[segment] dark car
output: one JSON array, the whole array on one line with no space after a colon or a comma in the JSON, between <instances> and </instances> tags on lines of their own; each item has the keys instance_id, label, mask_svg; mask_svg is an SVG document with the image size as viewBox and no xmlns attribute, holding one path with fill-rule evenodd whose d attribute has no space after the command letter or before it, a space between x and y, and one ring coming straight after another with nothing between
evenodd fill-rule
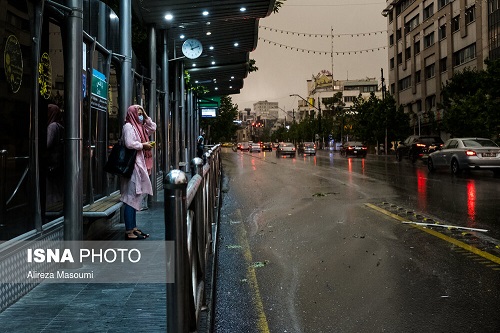
<instances>
[{"instance_id":1,"label":"dark car","mask_svg":"<svg viewBox=\"0 0 500 333\"><path fill-rule=\"evenodd\" d=\"M272 143L270 142L266 142L262 143L262 151L272 151Z\"/></svg>"},{"instance_id":2,"label":"dark car","mask_svg":"<svg viewBox=\"0 0 500 333\"><path fill-rule=\"evenodd\" d=\"M346 157L351 156L355 156L366 157L367 153L367 146L360 142L356 141L349 141L344 143L341 147L340 151L340 155Z\"/></svg>"},{"instance_id":3,"label":"dark car","mask_svg":"<svg viewBox=\"0 0 500 333\"><path fill-rule=\"evenodd\" d=\"M314 142L304 142L299 144L297 151L299 154L310 155L316 155L316 146Z\"/></svg>"},{"instance_id":4,"label":"dark car","mask_svg":"<svg viewBox=\"0 0 500 333\"><path fill-rule=\"evenodd\" d=\"M440 149L443 145L442 139L438 136L423 136L413 135L408 137L405 141L399 143L396 149L396 157L397 161L401 161L403 158L407 158L413 163L419 159L426 159L430 153Z\"/></svg>"},{"instance_id":5,"label":"dark car","mask_svg":"<svg viewBox=\"0 0 500 333\"><path fill-rule=\"evenodd\" d=\"M292 157L296 157L296 148L294 144L289 142L280 142L276 150L276 157L279 157L287 155Z\"/></svg>"}]
</instances>

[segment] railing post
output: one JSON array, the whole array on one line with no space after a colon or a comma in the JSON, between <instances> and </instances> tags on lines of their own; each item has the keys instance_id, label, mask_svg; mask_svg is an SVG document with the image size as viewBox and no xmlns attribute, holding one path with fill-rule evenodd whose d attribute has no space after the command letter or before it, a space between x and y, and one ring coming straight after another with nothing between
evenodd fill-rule
<instances>
[{"instance_id":1,"label":"railing post","mask_svg":"<svg viewBox=\"0 0 500 333\"><path fill-rule=\"evenodd\" d=\"M3 223L5 223L6 213L6 202L7 198L6 179L7 157L7 150L0 150L0 226L3 226Z\"/></svg>"},{"instance_id":2,"label":"railing post","mask_svg":"<svg viewBox=\"0 0 500 333\"><path fill-rule=\"evenodd\" d=\"M188 308L189 302L189 291L190 285L188 282L191 277L187 252L187 225L186 221L187 217L186 194L188 181L186 174L182 171L177 169L170 171L164 179L165 210L165 241L174 241L174 253L168 250L166 254L167 262L167 271L174 270L175 281L172 283L167 283L166 290L167 299L166 314L167 333L188 333L189 321L190 320Z\"/></svg>"},{"instance_id":3,"label":"railing post","mask_svg":"<svg viewBox=\"0 0 500 333\"><path fill-rule=\"evenodd\" d=\"M210 240L209 226L207 224L205 212L203 204L204 202L203 197L205 185L205 181L203 178L203 160L197 157L191 160L191 176L199 175L202 179L200 187L197 192L194 201L193 209L195 214L198 260L204 277L205 275L206 255L208 254L207 250L209 250Z\"/></svg>"}]
</instances>

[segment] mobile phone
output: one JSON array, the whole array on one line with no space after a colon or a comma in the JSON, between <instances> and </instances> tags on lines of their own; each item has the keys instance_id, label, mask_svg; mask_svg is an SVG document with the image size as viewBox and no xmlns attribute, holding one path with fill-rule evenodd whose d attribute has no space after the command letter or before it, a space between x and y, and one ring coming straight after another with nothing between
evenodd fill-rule
<instances>
[{"instance_id":1,"label":"mobile phone","mask_svg":"<svg viewBox=\"0 0 500 333\"><path fill-rule=\"evenodd\" d=\"M153 146L157 143L155 141L151 141L148 143L152 146Z\"/></svg>"}]
</instances>

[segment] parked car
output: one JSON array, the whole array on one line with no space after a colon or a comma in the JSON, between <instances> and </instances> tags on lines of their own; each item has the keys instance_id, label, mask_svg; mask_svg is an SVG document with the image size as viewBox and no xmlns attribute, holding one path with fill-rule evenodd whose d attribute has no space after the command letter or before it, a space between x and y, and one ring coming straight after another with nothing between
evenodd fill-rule
<instances>
[{"instance_id":1,"label":"parked car","mask_svg":"<svg viewBox=\"0 0 500 333\"><path fill-rule=\"evenodd\" d=\"M496 175L500 175L500 148L496 143L489 139L483 138L453 138L446 141L442 149L429 154L427 161L428 170L431 172L438 168L450 168L452 174L458 174L464 170L476 170L481 169L492 170Z\"/></svg>"},{"instance_id":2,"label":"parked car","mask_svg":"<svg viewBox=\"0 0 500 333\"><path fill-rule=\"evenodd\" d=\"M273 144L272 142L272 148L276 149L278 147L279 143L278 142L274 142Z\"/></svg>"},{"instance_id":3,"label":"parked car","mask_svg":"<svg viewBox=\"0 0 500 333\"><path fill-rule=\"evenodd\" d=\"M272 148L272 143L270 142L266 142L262 143L262 151L272 151L273 147Z\"/></svg>"},{"instance_id":4,"label":"parked car","mask_svg":"<svg viewBox=\"0 0 500 333\"><path fill-rule=\"evenodd\" d=\"M242 143L240 142L238 142L237 145L237 150L241 150Z\"/></svg>"},{"instance_id":5,"label":"parked car","mask_svg":"<svg viewBox=\"0 0 500 333\"><path fill-rule=\"evenodd\" d=\"M250 153L257 152L261 152L261 147L259 143L253 143L249 144L249 151Z\"/></svg>"},{"instance_id":6,"label":"parked car","mask_svg":"<svg viewBox=\"0 0 500 333\"><path fill-rule=\"evenodd\" d=\"M429 154L435 151L440 149L443 145L442 139L438 136L425 136L411 135L404 141L399 143L396 149L396 157L397 161L401 161L403 158L407 158L413 163L419 159L426 159Z\"/></svg>"},{"instance_id":7,"label":"parked car","mask_svg":"<svg viewBox=\"0 0 500 333\"><path fill-rule=\"evenodd\" d=\"M340 149L340 155L346 157L351 156L355 156L366 157L367 153L367 146L362 143L363 142L353 141L348 141L343 144Z\"/></svg>"},{"instance_id":8,"label":"parked car","mask_svg":"<svg viewBox=\"0 0 500 333\"><path fill-rule=\"evenodd\" d=\"M299 144L297 151L299 154L316 155L316 146L314 142L304 142Z\"/></svg>"},{"instance_id":9,"label":"parked car","mask_svg":"<svg viewBox=\"0 0 500 333\"><path fill-rule=\"evenodd\" d=\"M251 145L247 142L242 142L240 148L241 151L249 151L249 146Z\"/></svg>"},{"instance_id":10,"label":"parked car","mask_svg":"<svg viewBox=\"0 0 500 333\"><path fill-rule=\"evenodd\" d=\"M276 150L276 157L280 157L286 155L288 155L292 157L296 157L296 148L294 144L290 142L280 142L277 147Z\"/></svg>"}]
</instances>

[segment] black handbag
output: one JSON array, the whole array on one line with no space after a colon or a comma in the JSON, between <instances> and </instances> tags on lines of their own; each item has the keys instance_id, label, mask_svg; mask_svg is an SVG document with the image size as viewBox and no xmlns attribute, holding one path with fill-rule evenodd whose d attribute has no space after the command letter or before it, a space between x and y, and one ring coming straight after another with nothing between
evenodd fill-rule
<instances>
[{"instance_id":1,"label":"black handbag","mask_svg":"<svg viewBox=\"0 0 500 333\"><path fill-rule=\"evenodd\" d=\"M130 178L134 169L137 150L128 148L119 140L113 147L108 157L108 159L104 167L104 170L109 173L122 176L128 178Z\"/></svg>"}]
</instances>

